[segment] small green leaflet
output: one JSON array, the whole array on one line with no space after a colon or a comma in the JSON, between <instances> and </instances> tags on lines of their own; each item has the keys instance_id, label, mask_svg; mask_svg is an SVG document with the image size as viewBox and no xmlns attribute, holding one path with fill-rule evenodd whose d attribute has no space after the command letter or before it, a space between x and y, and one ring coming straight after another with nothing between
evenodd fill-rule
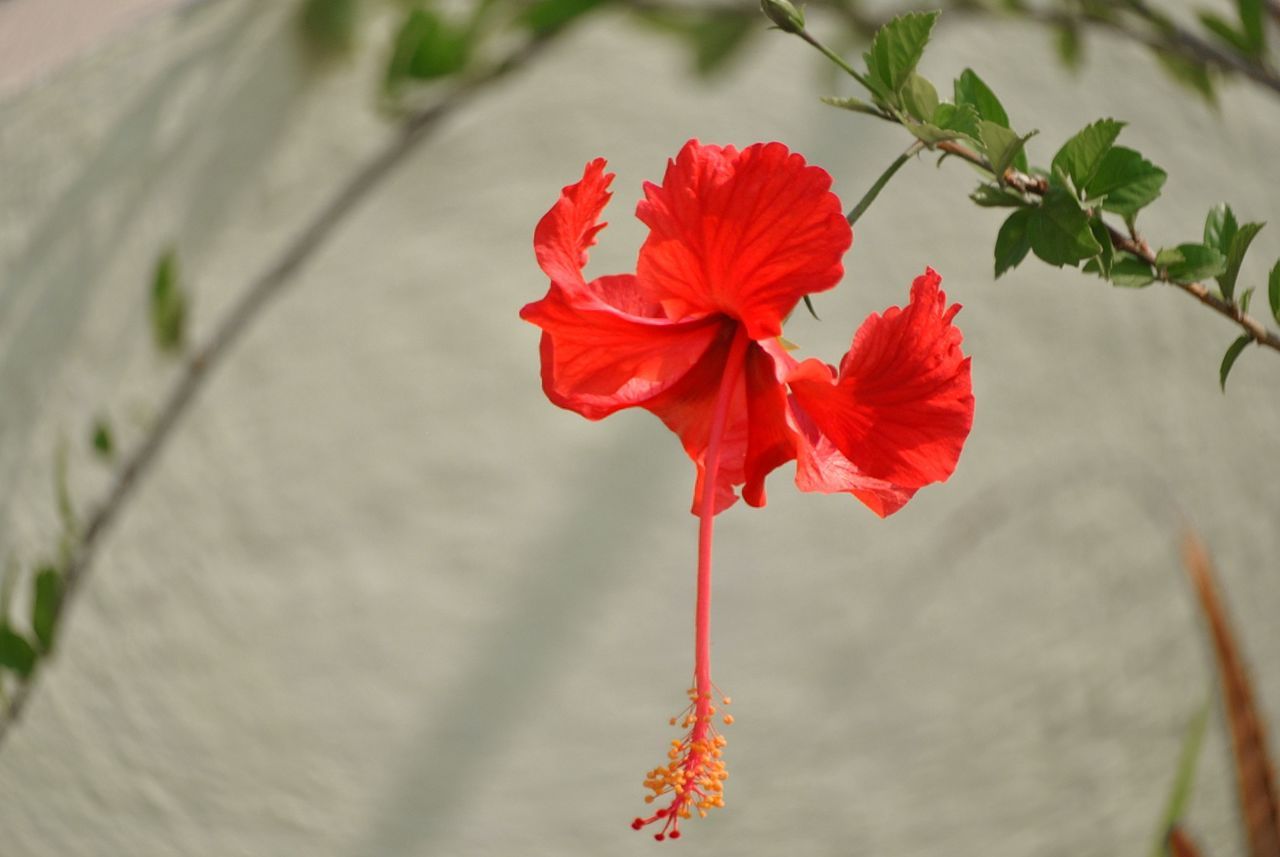
<instances>
[{"instance_id":1,"label":"small green leaflet","mask_svg":"<svg viewBox=\"0 0 1280 857\"><path fill-rule=\"evenodd\" d=\"M1207 215L1203 233L1204 244L1217 250L1225 255L1228 251L1232 241L1238 229L1238 223L1230 206L1225 203L1218 203Z\"/></svg>"},{"instance_id":2,"label":"small green leaflet","mask_svg":"<svg viewBox=\"0 0 1280 857\"><path fill-rule=\"evenodd\" d=\"M1012 207L1019 208L1031 205L1022 194L1013 189L992 184L982 184L970 196L971 200L981 207Z\"/></svg>"},{"instance_id":3,"label":"small green leaflet","mask_svg":"<svg viewBox=\"0 0 1280 857\"><path fill-rule=\"evenodd\" d=\"M1016 267L1025 257L1031 247L1028 231L1030 221L1035 213L1035 209L1025 208L1014 212L1005 220L998 233L995 245L995 277L999 278L1003 273Z\"/></svg>"},{"instance_id":4,"label":"small green leaflet","mask_svg":"<svg viewBox=\"0 0 1280 857\"><path fill-rule=\"evenodd\" d=\"M1165 270L1171 282L1190 283L1221 274L1226 268L1226 258L1217 250L1202 244L1185 243L1173 248L1162 249L1157 255L1156 260L1157 267Z\"/></svg>"},{"instance_id":5,"label":"small green leaflet","mask_svg":"<svg viewBox=\"0 0 1280 857\"><path fill-rule=\"evenodd\" d=\"M1170 857L1167 841L1170 829L1182 819L1192 791L1198 760L1215 694L1211 691L1189 724L1185 733L1173 783L1166 804L1165 810L1156 833L1156 842L1150 857Z\"/></svg>"},{"instance_id":6,"label":"small green leaflet","mask_svg":"<svg viewBox=\"0 0 1280 857\"><path fill-rule=\"evenodd\" d=\"M1280 260L1277 260L1269 275L1268 284L1268 294L1270 307L1277 324L1280 324Z\"/></svg>"},{"instance_id":7,"label":"small green leaflet","mask_svg":"<svg viewBox=\"0 0 1280 857\"><path fill-rule=\"evenodd\" d=\"M689 24L688 37L693 47L695 71L702 76L710 76L724 69L734 56L740 54L757 28L752 18L734 13L711 13Z\"/></svg>"},{"instance_id":8,"label":"small green leaflet","mask_svg":"<svg viewBox=\"0 0 1280 857\"><path fill-rule=\"evenodd\" d=\"M349 50L354 44L358 17L357 0L307 0L301 8L300 26L309 46L323 54L340 54Z\"/></svg>"},{"instance_id":9,"label":"small green leaflet","mask_svg":"<svg viewBox=\"0 0 1280 857\"><path fill-rule=\"evenodd\" d=\"M924 77L913 71L908 77L902 92L903 105L909 114L922 122L930 122L939 106L939 99L935 87Z\"/></svg>"},{"instance_id":10,"label":"small green leaflet","mask_svg":"<svg viewBox=\"0 0 1280 857\"><path fill-rule=\"evenodd\" d=\"M114 456L115 448L114 439L110 424L105 417L100 416L93 422L90 438L91 447L96 455L104 461L110 461Z\"/></svg>"},{"instance_id":11,"label":"small green leaflet","mask_svg":"<svg viewBox=\"0 0 1280 857\"><path fill-rule=\"evenodd\" d=\"M1223 297L1229 302L1234 300L1234 290L1242 262L1250 244L1265 224L1250 222L1240 226L1232 237L1229 247L1225 250L1226 260L1226 270L1217 278Z\"/></svg>"},{"instance_id":12,"label":"small green leaflet","mask_svg":"<svg viewBox=\"0 0 1280 857\"><path fill-rule=\"evenodd\" d=\"M29 677L34 670L37 658L37 654L29 642L6 625L2 625L0 629L0 668L8 669L23 678Z\"/></svg>"},{"instance_id":13,"label":"small green leaflet","mask_svg":"<svg viewBox=\"0 0 1280 857\"><path fill-rule=\"evenodd\" d=\"M988 121L1005 128L1012 128L1008 114L994 93L972 69L966 68L954 82L953 88L955 104L959 106L970 106L975 110L979 119ZM1019 171L1025 173L1030 169L1025 152L1019 148L1011 164Z\"/></svg>"},{"instance_id":14,"label":"small green leaflet","mask_svg":"<svg viewBox=\"0 0 1280 857\"><path fill-rule=\"evenodd\" d=\"M864 55L869 73L869 78L878 83L891 95L896 95L905 84L921 58L939 13L934 11L925 13L913 12L894 18L878 30L873 39L870 51Z\"/></svg>"},{"instance_id":15,"label":"small green leaflet","mask_svg":"<svg viewBox=\"0 0 1280 857\"><path fill-rule=\"evenodd\" d=\"M430 80L445 77L462 71L469 61L473 38L468 28L453 24L437 13L423 8L417 8L409 12L398 31L386 73L385 84L387 91L393 93L408 80ZM543 2L526 10L526 20L551 4ZM538 26L530 23L531 28L538 30Z\"/></svg>"},{"instance_id":16,"label":"small green leaflet","mask_svg":"<svg viewBox=\"0 0 1280 857\"><path fill-rule=\"evenodd\" d=\"M1236 361L1246 346L1254 340L1250 334L1243 334L1232 343L1225 353L1220 368L1220 387L1225 394L1225 385L1229 374Z\"/></svg>"},{"instance_id":17,"label":"small green leaflet","mask_svg":"<svg viewBox=\"0 0 1280 857\"><path fill-rule=\"evenodd\" d=\"M824 103L836 107L866 114L881 118L885 115L880 109L869 103L855 97L840 97L824 96L819 99Z\"/></svg>"},{"instance_id":18,"label":"small green leaflet","mask_svg":"<svg viewBox=\"0 0 1280 857\"><path fill-rule=\"evenodd\" d=\"M1015 163L1027 140L1037 132L1034 131L1021 138L1014 132L989 120L980 120L979 125L979 135L988 160L992 165L996 180L1003 182L1004 173Z\"/></svg>"},{"instance_id":19,"label":"small green leaflet","mask_svg":"<svg viewBox=\"0 0 1280 857\"><path fill-rule=\"evenodd\" d=\"M177 256L173 249L168 249L158 259L153 273L150 306L153 340L160 351L170 353L180 350L183 344L186 321L186 300L179 281Z\"/></svg>"},{"instance_id":20,"label":"small green leaflet","mask_svg":"<svg viewBox=\"0 0 1280 857\"><path fill-rule=\"evenodd\" d=\"M1084 191L1102 163L1103 159L1114 143L1125 123L1110 119L1102 119L1087 126L1067 141L1054 156L1051 167L1054 172L1061 171L1068 175L1077 191Z\"/></svg>"},{"instance_id":21,"label":"small green leaflet","mask_svg":"<svg viewBox=\"0 0 1280 857\"><path fill-rule=\"evenodd\" d=\"M1150 265L1144 261L1128 253L1117 253L1111 267L1110 281L1118 287L1139 288L1147 286L1155 281L1155 275Z\"/></svg>"},{"instance_id":22,"label":"small green leaflet","mask_svg":"<svg viewBox=\"0 0 1280 857\"><path fill-rule=\"evenodd\" d=\"M32 609L32 627L41 650L46 653L52 649L54 639L55 625L62 596L62 577L58 570L51 566L45 566L37 572L35 580L35 592Z\"/></svg>"}]
</instances>

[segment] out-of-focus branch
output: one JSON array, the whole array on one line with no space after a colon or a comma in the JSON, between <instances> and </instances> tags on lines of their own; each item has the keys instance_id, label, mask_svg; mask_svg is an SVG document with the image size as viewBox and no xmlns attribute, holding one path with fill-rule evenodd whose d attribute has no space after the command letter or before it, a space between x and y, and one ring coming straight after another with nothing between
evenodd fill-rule
<instances>
[{"instance_id":1,"label":"out-of-focus branch","mask_svg":"<svg viewBox=\"0 0 1280 857\"><path fill-rule=\"evenodd\" d=\"M56 606L53 621L62 631L66 614L89 573L102 539L129 501L216 368L221 365L251 325L335 231L448 116L481 91L519 69L540 54L561 30L557 29L531 38L482 71L461 81L437 101L403 119L394 137L365 163L344 184L326 204L318 210L272 264L248 284L205 343L193 351L159 407L159 415L119 469L105 496L93 509L71 541L64 572L62 596ZM38 669L19 684L0 714L0 743L23 712L33 690Z\"/></svg>"}]
</instances>

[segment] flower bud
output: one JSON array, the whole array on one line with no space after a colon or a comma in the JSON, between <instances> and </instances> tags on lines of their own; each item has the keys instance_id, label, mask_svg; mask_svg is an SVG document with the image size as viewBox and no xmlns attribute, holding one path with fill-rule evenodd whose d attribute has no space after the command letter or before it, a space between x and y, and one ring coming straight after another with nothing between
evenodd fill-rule
<instances>
[{"instance_id":1,"label":"flower bud","mask_svg":"<svg viewBox=\"0 0 1280 857\"><path fill-rule=\"evenodd\" d=\"M782 31L796 35L805 29L805 22L803 14L790 0L761 0L761 8L765 15Z\"/></svg>"}]
</instances>

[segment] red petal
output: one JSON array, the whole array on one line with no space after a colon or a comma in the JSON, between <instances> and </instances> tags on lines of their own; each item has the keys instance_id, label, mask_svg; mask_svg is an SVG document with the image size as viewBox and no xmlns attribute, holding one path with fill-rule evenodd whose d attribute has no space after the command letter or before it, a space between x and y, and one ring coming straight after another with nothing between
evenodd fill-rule
<instances>
[{"instance_id":1,"label":"red petal","mask_svg":"<svg viewBox=\"0 0 1280 857\"><path fill-rule=\"evenodd\" d=\"M586 286L581 272L587 261L587 251L595 242L595 235L607 224L596 223L611 195L607 189L615 175L604 172L606 161L598 157L586 165L582 179L575 184L564 187L557 202L539 222L534 233L535 253L540 266L553 282L569 289Z\"/></svg>"},{"instance_id":2,"label":"red petal","mask_svg":"<svg viewBox=\"0 0 1280 857\"><path fill-rule=\"evenodd\" d=\"M761 340L780 335L782 321L803 295L832 288L844 274L840 259L853 238L837 197L830 192L831 176L779 143L755 144L740 152L732 147L703 146L692 139L669 165L661 187L645 183L645 199L637 206L637 216L652 229L640 252L637 275L657 295L669 317L678 318L692 313L724 312L744 322L752 339Z\"/></svg>"},{"instance_id":3,"label":"red petal","mask_svg":"<svg viewBox=\"0 0 1280 857\"><path fill-rule=\"evenodd\" d=\"M815 359L799 364L787 377L798 407L808 414L817 428L862 474L910 490L945 479L952 473L971 426L974 405L970 379L970 361L960 352L962 334L951 322L960 306L947 307L939 276L930 268L913 283L910 303L905 309L891 308L881 316L873 314L864 322L842 362L838 382L829 368Z\"/></svg>"},{"instance_id":4,"label":"red petal","mask_svg":"<svg viewBox=\"0 0 1280 857\"><path fill-rule=\"evenodd\" d=\"M600 278L575 293L553 284L545 299L525 306L520 316L544 329L541 345L543 388L550 400L591 419L600 419L622 408L642 404L673 386L697 364L714 339L721 323L706 317L675 322L629 314L619 306L643 309L645 305L631 274Z\"/></svg>"},{"instance_id":5,"label":"red petal","mask_svg":"<svg viewBox=\"0 0 1280 857\"><path fill-rule=\"evenodd\" d=\"M799 408L793 408L792 415L799 425L802 439L797 448L796 486L802 491L828 493L850 492L883 519L903 507L915 493L915 489L910 489L863 474L838 450L830 439L820 433L810 419Z\"/></svg>"}]
</instances>

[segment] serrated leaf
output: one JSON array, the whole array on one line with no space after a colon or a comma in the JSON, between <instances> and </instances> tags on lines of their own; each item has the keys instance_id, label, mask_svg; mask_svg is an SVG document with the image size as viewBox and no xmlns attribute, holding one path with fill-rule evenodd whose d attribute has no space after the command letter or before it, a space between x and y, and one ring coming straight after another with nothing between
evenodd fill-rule
<instances>
[{"instance_id":1,"label":"serrated leaf","mask_svg":"<svg viewBox=\"0 0 1280 857\"><path fill-rule=\"evenodd\" d=\"M1011 123L1008 115L996 95L972 69L966 68L954 82L954 99L957 106L971 106L977 114L979 119L992 122L1002 127L1011 129ZM1025 174L1029 168L1025 152L1020 148L1012 161L1014 167ZM976 133L971 135L975 139L979 139Z\"/></svg>"},{"instance_id":2,"label":"serrated leaf","mask_svg":"<svg viewBox=\"0 0 1280 857\"><path fill-rule=\"evenodd\" d=\"M1017 156L1022 150L1027 140L1037 132L1033 132L1023 137L1004 127L988 120L981 120L979 124L979 137L988 160L992 165L997 180L1003 181L1004 174L1014 163Z\"/></svg>"},{"instance_id":3,"label":"serrated leaf","mask_svg":"<svg viewBox=\"0 0 1280 857\"><path fill-rule=\"evenodd\" d=\"M891 93L899 93L922 56L939 13L934 12L910 12L893 19L880 28L873 38L870 51L865 56L870 77L878 81Z\"/></svg>"},{"instance_id":4,"label":"serrated leaf","mask_svg":"<svg viewBox=\"0 0 1280 857\"><path fill-rule=\"evenodd\" d=\"M1080 191L1084 190L1102 163L1103 159L1114 143L1125 123L1110 119L1101 119L1087 126L1067 141L1054 156L1051 166L1054 172L1061 171L1070 177L1074 187Z\"/></svg>"},{"instance_id":5,"label":"serrated leaf","mask_svg":"<svg viewBox=\"0 0 1280 857\"><path fill-rule=\"evenodd\" d=\"M1029 233L1029 223L1035 212L1031 209L1021 209L1012 213L1003 223L996 238L994 253L995 259L995 277L999 278L1003 273L1016 267L1025 257L1031 248Z\"/></svg>"},{"instance_id":6,"label":"serrated leaf","mask_svg":"<svg viewBox=\"0 0 1280 857\"><path fill-rule=\"evenodd\" d=\"M1173 248L1162 249L1157 255L1156 260L1157 267L1164 269L1169 279L1174 282L1188 283L1219 275L1225 270L1226 257L1215 249L1203 244L1185 243Z\"/></svg>"},{"instance_id":7,"label":"serrated leaf","mask_svg":"<svg viewBox=\"0 0 1280 857\"><path fill-rule=\"evenodd\" d=\"M1018 208L1027 207L1031 205L1022 194L1010 188L989 184L979 186L970 196L971 200L981 207L1013 207Z\"/></svg>"},{"instance_id":8,"label":"serrated leaf","mask_svg":"<svg viewBox=\"0 0 1280 857\"><path fill-rule=\"evenodd\" d=\"M1280 324L1280 261L1279 259L1270 272L1268 280L1268 294L1270 307L1277 324Z\"/></svg>"},{"instance_id":9,"label":"serrated leaf","mask_svg":"<svg viewBox=\"0 0 1280 857\"><path fill-rule=\"evenodd\" d=\"M34 585L35 592L32 607L32 627L41 650L47 652L52 649L55 633L55 626L62 596L63 581L60 572L52 566L45 566L37 572Z\"/></svg>"},{"instance_id":10,"label":"serrated leaf","mask_svg":"<svg viewBox=\"0 0 1280 857\"><path fill-rule=\"evenodd\" d=\"M1113 261L1111 269L1110 280L1115 286L1127 288L1142 288L1155 282L1155 273L1150 265L1144 261L1128 253L1117 253Z\"/></svg>"},{"instance_id":11,"label":"serrated leaf","mask_svg":"<svg viewBox=\"0 0 1280 857\"><path fill-rule=\"evenodd\" d=\"M855 97L840 97L824 96L819 99L827 105L879 117L884 116L878 108L871 104Z\"/></svg>"},{"instance_id":12,"label":"serrated leaf","mask_svg":"<svg viewBox=\"0 0 1280 857\"><path fill-rule=\"evenodd\" d=\"M1261 223L1250 222L1239 226L1236 232L1232 237L1229 247L1226 252L1226 266L1224 272L1216 278L1223 296L1227 301L1232 301L1239 271L1250 244L1265 224Z\"/></svg>"},{"instance_id":13,"label":"serrated leaf","mask_svg":"<svg viewBox=\"0 0 1280 857\"><path fill-rule=\"evenodd\" d=\"M37 652L26 639L7 626L0 626L0 668L6 669L23 678L29 677L34 670L37 659Z\"/></svg>"},{"instance_id":14,"label":"serrated leaf","mask_svg":"<svg viewBox=\"0 0 1280 857\"><path fill-rule=\"evenodd\" d=\"M1086 191L1090 197L1105 197L1101 208L1119 214L1129 220L1136 216L1137 212L1158 198L1168 175L1164 171L1143 158L1137 151L1115 145L1105 154L1089 182Z\"/></svg>"},{"instance_id":15,"label":"serrated leaf","mask_svg":"<svg viewBox=\"0 0 1280 857\"><path fill-rule=\"evenodd\" d=\"M1092 233L1088 216L1070 194L1061 190L1054 189L1047 194L1039 207L1030 210L1032 214L1028 230L1032 251L1046 263L1060 267L1064 265L1074 266L1084 260L1098 255L1102 249Z\"/></svg>"},{"instance_id":16,"label":"serrated leaf","mask_svg":"<svg viewBox=\"0 0 1280 857\"><path fill-rule=\"evenodd\" d=\"M158 259L154 269L150 299L150 310L153 341L160 351L170 353L180 350L184 341L186 321L186 299L179 281L178 263L175 251L169 248Z\"/></svg>"},{"instance_id":17,"label":"serrated leaf","mask_svg":"<svg viewBox=\"0 0 1280 857\"><path fill-rule=\"evenodd\" d=\"M693 46L695 71L701 76L707 77L722 71L732 58L741 52L757 29L753 18L735 13L707 14L689 26L689 38Z\"/></svg>"},{"instance_id":18,"label":"serrated leaf","mask_svg":"<svg viewBox=\"0 0 1280 857\"><path fill-rule=\"evenodd\" d=\"M1205 244L1217 250L1225 255L1229 250L1232 241L1238 229L1237 221L1229 205L1225 203L1218 203L1207 215L1203 233Z\"/></svg>"},{"instance_id":19,"label":"serrated leaf","mask_svg":"<svg viewBox=\"0 0 1280 857\"><path fill-rule=\"evenodd\" d=\"M979 140L979 117L975 108L971 104L957 105L941 102L933 113L932 124L939 128L957 131L975 142Z\"/></svg>"},{"instance_id":20,"label":"serrated leaf","mask_svg":"<svg viewBox=\"0 0 1280 857\"><path fill-rule=\"evenodd\" d=\"M937 91L930 81L913 71L908 77L902 91L902 102L904 107L909 114L924 123L930 123L939 105Z\"/></svg>"}]
</instances>

